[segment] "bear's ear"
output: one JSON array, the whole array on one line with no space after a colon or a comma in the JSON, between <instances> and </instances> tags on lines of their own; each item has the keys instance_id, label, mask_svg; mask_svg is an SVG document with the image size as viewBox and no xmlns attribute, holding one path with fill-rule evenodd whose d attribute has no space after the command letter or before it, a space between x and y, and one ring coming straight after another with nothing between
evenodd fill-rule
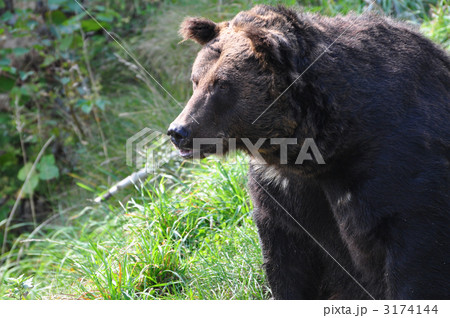
<instances>
[{"instance_id":1,"label":"bear's ear","mask_svg":"<svg viewBox=\"0 0 450 318\"><path fill-rule=\"evenodd\" d=\"M252 47L256 57L262 62L265 67L267 67L271 65L279 67L286 66L282 52L284 51L288 51L290 46L289 42L285 36L280 32L265 29L253 28L248 28L244 30L245 35L250 39Z\"/></svg>"},{"instance_id":2,"label":"bear's ear","mask_svg":"<svg viewBox=\"0 0 450 318\"><path fill-rule=\"evenodd\" d=\"M181 25L179 32L184 40L191 39L202 45L207 43L217 36L220 30L217 24L207 19L203 18L197 18L189 17L184 20Z\"/></svg>"}]
</instances>

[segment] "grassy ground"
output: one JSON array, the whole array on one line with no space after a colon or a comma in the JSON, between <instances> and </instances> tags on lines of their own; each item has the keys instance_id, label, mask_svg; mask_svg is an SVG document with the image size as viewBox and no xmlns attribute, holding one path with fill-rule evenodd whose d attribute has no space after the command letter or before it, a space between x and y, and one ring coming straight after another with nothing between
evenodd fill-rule
<instances>
[{"instance_id":1,"label":"grassy ground","mask_svg":"<svg viewBox=\"0 0 450 318\"><path fill-rule=\"evenodd\" d=\"M197 165L181 168L182 172L175 177L171 174L162 173L158 181L147 185L135 192L134 197L122 206L107 205L94 208L88 207L75 214L57 216L60 221L46 226L46 235L28 235L19 242L14 254L10 254L11 262L7 277L18 277L22 272L33 273L35 285L28 298L145 299L260 299L268 297L268 291L265 287L256 232L250 218L251 204L245 189L246 164L242 156L225 165L216 159L210 159ZM27 257L18 262L21 246Z\"/></svg>"},{"instance_id":2,"label":"grassy ground","mask_svg":"<svg viewBox=\"0 0 450 318\"><path fill-rule=\"evenodd\" d=\"M251 219L251 204L246 191L247 158L240 156L226 160L211 158L193 165L174 160L161 168L158 174L141 187L126 190L104 205L94 205L90 199L134 170L124 165L125 140L144 127L148 127L163 131L180 110L178 105L156 87L153 81L132 64L131 60L111 42L110 47L121 58L93 63L93 71L102 83L101 94L111 102L106 112L101 113L101 127L105 136L103 140L95 132L88 136L87 144L77 150L77 171L72 173L74 185L67 190L56 193L53 199L55 214L32 232L21 235L8 253L0 256L0 298L57 299L267 299L271 295L265 282L256 230ZM215 20L225 20L256 3L276 3L277 1L243 1L167 1L142 24L142 32L122 40L153 75L181 102L186 101L190 95L189 70L198 46L192 43L178 44L177 27L185 15L202 15ZM377 1L375 9L380 10L422 25L422 30L434 40L449 48L449 14L447 1L384 1ZM361 12L366 5L364 1L340 0L332 1L306 0L302 2L309 10L331 15L352 10ZM282 1L289 5L296 1ZM108 157L103 156L106 146Z\"/></svg>"}]
</instances>

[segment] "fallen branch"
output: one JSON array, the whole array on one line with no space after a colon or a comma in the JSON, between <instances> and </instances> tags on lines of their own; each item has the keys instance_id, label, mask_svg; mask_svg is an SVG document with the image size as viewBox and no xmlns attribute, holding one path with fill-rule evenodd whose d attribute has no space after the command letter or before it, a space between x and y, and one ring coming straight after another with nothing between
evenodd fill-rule
<instances>
[{"instance_id":1,"label":"fallen branch","mask_svg":"<svg viewBox=\"0 0 450 318\"><path fill-rule=\"evenodd\" d=\"M101 195L94 199L95 203L99 203L107 200L120 191L132 185L136 185L138 183L143 184L150 174L154 173L154 170L147 167L145 167L130 175L113 186L105 193ZM177 151L173 151L168 157L167 160L170 160L174 158L178 158L179 156Z\"/></svg>"},{"instance_id":2,"label":"fallen branch","mask_svg":"<svg viewBox=\"0 0 450 318\"><path fill-rule=\"evenodd\" d=\"M132 174L116 184L112 187L104 194L99 196L94 200L97 203L101 203L99 202L105 201L123 189L128 187L128 186L137 184L138 182L143 183L148 176L150 175L151 171L150 172L148 168L143 168L140 170Z\"/></svg>"}]
</instances>

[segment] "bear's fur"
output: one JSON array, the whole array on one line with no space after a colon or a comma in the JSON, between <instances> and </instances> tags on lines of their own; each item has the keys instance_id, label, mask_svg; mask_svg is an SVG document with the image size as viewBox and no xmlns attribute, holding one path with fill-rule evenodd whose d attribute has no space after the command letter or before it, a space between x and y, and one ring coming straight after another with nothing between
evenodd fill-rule
<instances>
[{"instance_id":1,"label":"bear's fur","mask_svg":"<svg viewBox=\"0 0 450 318\"><path fill-rule=\"evenodd\" d=\"M193 66L192 77L194 92L186 107L171 126L168 132L185 157L192 156L193 139L202 137L221 138L227 147L230 138L237 138L237 147L246 150L241 138L248 138L254 143L260 138L297 138L298 144L289 145L287 164L280 164L280 146L264 142L258 152L265 163L256 157L251 157L248 183L255 208L254 219L258 228L267 276L274 299L450 299L450 58L445 52L406 24L372 14L340 16L331 18L297 12L283 7L258 6L239 14L230 21L217 24L205 19L187 18L179 31L185 39L191 39L203 45ZM305 138L313 138L326 164L321 165L311 159L298 165L294 161ZM205 154L209 148L201 149Z\"/></svg>"}]
</instances>

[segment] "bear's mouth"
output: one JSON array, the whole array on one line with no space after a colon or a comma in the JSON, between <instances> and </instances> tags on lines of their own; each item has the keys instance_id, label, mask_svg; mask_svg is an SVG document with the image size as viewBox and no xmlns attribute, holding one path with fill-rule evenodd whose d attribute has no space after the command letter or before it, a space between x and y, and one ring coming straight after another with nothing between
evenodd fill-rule
<instances>
[{"instance_id":1,"label":"bear's mouth","mask_svg":"<svg viewBox=\"0 0 450 318\"><path fill-rule=\"evenodd\" d=\"M203 159L211 155L215 154L215 147L207 147L203 148L203 146L201 149L183 148L178 148L179 155L184 159Z\"/></svg>"},{"instance_id":2,"label":"bear's mouth","mask_svg":"<svg viewBox=\"0 0 450 318\"><path fill-rule=\"evenodd\" d=\"M193 150L193 149L180 148L179 151L179 155L184 158L189 159L189 158L193 158L194 151Z\"/></svg>"}]
</instances>

